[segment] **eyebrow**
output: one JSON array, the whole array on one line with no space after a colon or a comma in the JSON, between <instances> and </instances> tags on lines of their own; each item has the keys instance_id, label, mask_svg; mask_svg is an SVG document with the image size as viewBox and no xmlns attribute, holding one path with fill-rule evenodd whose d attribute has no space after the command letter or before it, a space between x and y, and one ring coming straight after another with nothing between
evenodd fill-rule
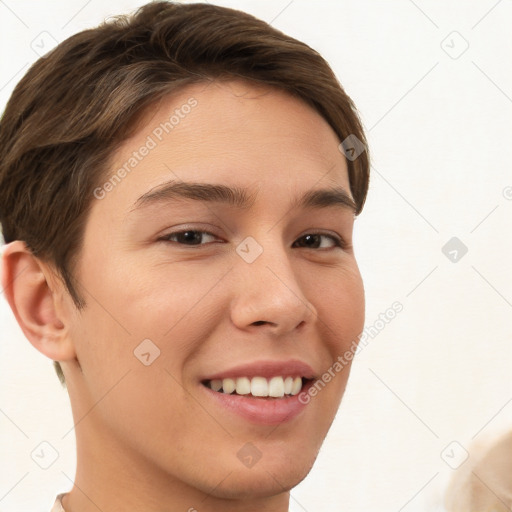
<instances>
[{"instance_id":1,"label":"eyebrow","mask_svg":"<svg viewBox=\"0 0 512 512\"><path fill-rule=\"evenodd\" d=\"M156 187L142 195L134 204L131 211L136 210L154 204L170 201L174 199L188 199L198 201L223 203L241 209L251 208L255 201L255 194L250 192L246 189L238 187L231 187L220 184L170 181ZM306 209L311 208L316 209L336 206L351 210L355 213L357 209L354 201L350 195L343 187L331 187L324 189L316 189L308 191L291 202L290 209Z\"/></svg>"}]
</instances>

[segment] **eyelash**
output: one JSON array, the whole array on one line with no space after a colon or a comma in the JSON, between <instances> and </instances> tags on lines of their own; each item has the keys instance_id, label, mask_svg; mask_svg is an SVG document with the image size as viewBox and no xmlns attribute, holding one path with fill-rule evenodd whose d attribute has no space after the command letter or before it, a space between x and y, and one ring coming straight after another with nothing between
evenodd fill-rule
<instances>
[{"instance_id":1,"label":"eyelash","mask_svg":"<svg viewBox=\"0 0 512 512\"><path fill-rule=\"evenodd\" d=\"M177 231L165 235L157 240L170 243L176 243L185 247L194 247L207 245L207 243L191 244L187 244L181 243L171 239L183 234L188 233L198 233L202 235L208 235L217 238L215 235L207 231L198 230L190 229L185 230ZM330 249L339 248L344 249L348 246L343 239L339 237L329 234L318 232L311 232L301 236L296 240L301 240L308 236L319 236L331 239L334 243L334 247L324 248L314 248L315 250L322 249Z\"/></svg>"}]
</instances>

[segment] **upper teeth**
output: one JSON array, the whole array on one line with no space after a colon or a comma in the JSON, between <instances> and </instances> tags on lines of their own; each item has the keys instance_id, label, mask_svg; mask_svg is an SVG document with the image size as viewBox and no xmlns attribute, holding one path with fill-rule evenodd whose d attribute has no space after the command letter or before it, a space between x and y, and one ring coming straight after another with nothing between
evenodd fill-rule
<instances>
[{"instance_id":1,"label":"upper teeth","mask_svg":"<svg viewBox=\"0 0 512 512\"><path fill-rule=\"evenodd\" d=\"M254 377L250 379L247 377L216 379L207 382L209 387L215 391L222 391L228 394L235 392L240 395L245 395L250 394L257 397L283 397L285 394L290 395L297 395L300 391L302 387L302 377L287 377L277 376L270 379L262 377Z\"/></svg>"}]
</instances>

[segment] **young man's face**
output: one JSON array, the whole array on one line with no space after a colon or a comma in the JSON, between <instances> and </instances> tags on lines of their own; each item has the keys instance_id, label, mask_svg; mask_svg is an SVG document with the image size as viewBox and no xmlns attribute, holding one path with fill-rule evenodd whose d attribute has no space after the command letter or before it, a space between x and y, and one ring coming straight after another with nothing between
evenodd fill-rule
<instances>
[{"instance_id":1,"label":"young man's face","mask_svg":"<svg viewBox=\"0 0 512 512\"><path fill-rule=\"evenodd\" d=\"M71 333L81 371L74 361L63 362L75 416L79 464L102 475L106 482L119 481L153 489L157 485L176 492L185 485L216 497L256 497L280 493L296 485L309 471L338 408L351 367L348 363L308 402L290 394L288 377L304 379L304 391L318 379L348 350L363 328L364 306L363 287L352 247L353 210L346 162L334 132L320 115L297 99L277 90L256 88L245 81L191 85L155 107L140 129L116 154L105 182L128 161L126 176L96 193L87 223L76 277L88 306L73 317ZM268 394L267 383L276 397L229 394L213 390L221 379L233 379L242 393ZM301 198L316 191L338 192L301 206ZM222 191L183 187L192 184L222 187ZM231 381L222 382L229 392Z\"/></svg>"}]
</instances>

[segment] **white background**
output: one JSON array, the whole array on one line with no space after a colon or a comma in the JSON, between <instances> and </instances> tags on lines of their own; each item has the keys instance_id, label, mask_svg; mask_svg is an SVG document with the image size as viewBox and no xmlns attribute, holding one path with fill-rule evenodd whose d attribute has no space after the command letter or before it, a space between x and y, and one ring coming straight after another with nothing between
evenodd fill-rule
<instances>
[{"instance_id":1,"label":"white background","mask_svg":"<svg viewBox=\"0 0 512 512\"><path fill-rule=\"evenodd\" d=\"M442 495L453 472L441 455L446 446L451 464L464 454L462 449L512 427L512 200L512 149L511 0L434 1L420 0L373 1L237 0L214 2L248 11L315 48L328 60L359 109L368 134L373 162L371 187L366 208L356 223L356 249L367 293L367 327L397 300L405 307L358 355L342 406L310 476L292 492L291 511L361 511L400 512L441 510ZM73 434L65 435L73 425L67 393L61 388L50 362L25 341L4 299L0 297L0 512L49 511L56 494L71 489L76 462ZM37 56L33 48L43 30L59 41L114 14L125 13L142 3L134 1L71 0L58 2L1 0L0 4L0 104L3 108L17 82ZM29 456L42 441L48 441L59 451L59 459L44 471ZM468 247L468 253L454 263L441 250L454 235Z\"/></svg>"}]
</instances>

